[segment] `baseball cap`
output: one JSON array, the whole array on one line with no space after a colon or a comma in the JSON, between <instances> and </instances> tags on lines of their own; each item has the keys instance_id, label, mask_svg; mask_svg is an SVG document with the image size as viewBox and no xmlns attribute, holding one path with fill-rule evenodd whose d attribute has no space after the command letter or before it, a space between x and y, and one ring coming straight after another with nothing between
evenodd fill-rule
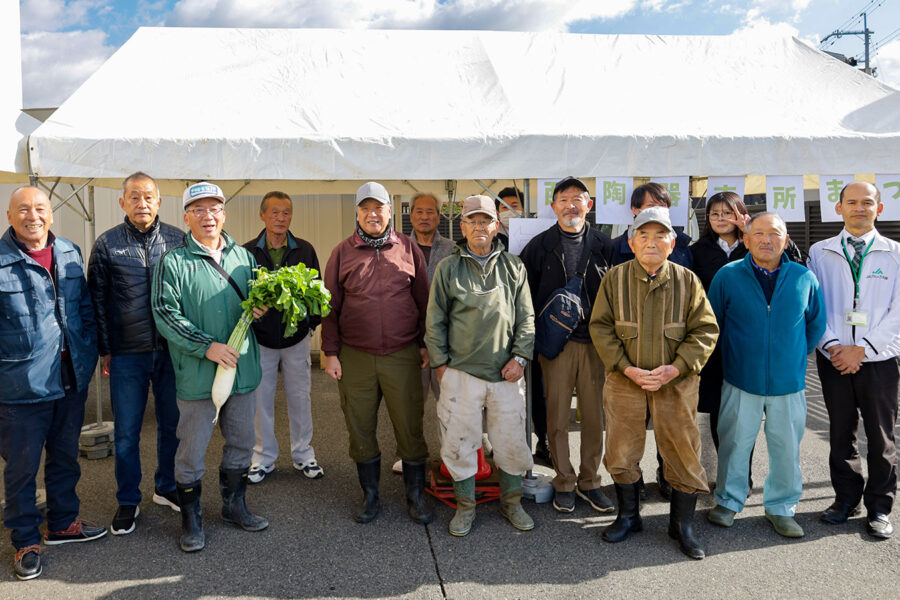
<instances>
[{"instance_id":1,"label":"baseball cap","mask_svg":"<svg viewBox=\"0 0 900 600\"><path fill-rule=\"evenodd\" d=\"M676 233L671 223L668 207L654 206L642 210L636 217L629 230L629 238L633 237L635 232L643 226L649 223L657 223L663 226L672 233Z\"/></svg>"},{"instance_id":2,"label":"baseball cap","mask_svg":"<svg viewBox=\"0 0 900 600\"><path fill-rule=\"evenodd\" d=\"M474 214L481 213L489 216L493 219L497 219L497 213L494 200L484 195L474 195L466 198L463 203L461 217L467 217Z\"/></svg>"},{"instance_id":3,"label":"baseball cap","mask_svg":"<svg viewBox=\"0 0 900 600\"><path fill-rule=\"evenodd\" d=\"M384 186L376 182L368 182L359 187L356 193L356 201L355 203L357 206L367 199L372 198L383 204L391 204L390 196Z\"/></svg>"},{"instance_id":4,"label":"baseball cap","mask_svg":"<svg viewBox=\"0 0 900 600\"><path fill-rule=\"evenodd\" d=\"M186 189L183 194L183 208L185 209L192 203L197 200L204 198L213 198L217 199L223 203L226 201L223 193L220 187L211 183L203 181L193 184Z\"/></svg>"},{"instance_id":5,"label":"baseball cap","mask_svg":"<svg viewBox=\"0 0 900 600\"><path fill-rule=\"evenodd\" d=\"M554 187L551 198L555 198L556 194L560 191L572 187L578 187L584 192L589 192L586 184L579 179L573 176L568 176L557 182Z\"/></svg>"}]
</instances>

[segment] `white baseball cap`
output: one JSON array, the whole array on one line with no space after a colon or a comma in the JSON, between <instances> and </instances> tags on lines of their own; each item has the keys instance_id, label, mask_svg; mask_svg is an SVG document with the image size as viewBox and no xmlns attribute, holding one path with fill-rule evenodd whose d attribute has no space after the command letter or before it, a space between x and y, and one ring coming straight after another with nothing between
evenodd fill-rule
<instances>
[{"instance_id":1,"label":"white baseball cap","mask_svg":"<svg viewBox=\"0 0 900 600\"><path fill-rule=\"evenodd\" d=\"M356 204L357 206L367 199L372 198L383 204L391 204L390 196L384 186L376 182L368 182L359 187L356 193Z\"/></svg>"},{"instance_id":2,"label":"white baseball cap","mask_svg":"<svg viewBox=\"0 0 900 600\"><path fill-rule=\"evenodd\" d=\"M219 200L220 202L225 203L226 199L220 187L211 183L203 181L193 184L186 189L183 194L183 209L185 209L192 203L197 200L204 198L214 198Z\"/></svg>"}]
</instances>

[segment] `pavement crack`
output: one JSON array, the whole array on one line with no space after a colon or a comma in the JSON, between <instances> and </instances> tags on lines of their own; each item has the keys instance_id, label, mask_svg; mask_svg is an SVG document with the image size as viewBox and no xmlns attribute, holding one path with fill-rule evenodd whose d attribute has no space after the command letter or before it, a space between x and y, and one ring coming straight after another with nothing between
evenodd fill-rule
<instances>
[{"instance_id":1,"label":"pavement crack","mask_svg":"<svg viewBox=\"0 0 900 600\"><path fill-rule=\"evenodd\" d=\"M442 597L446 599L447 595L443 578L441 574L436 553L434 546L430 529L430 526L426 524L425 528L429 546L433 560L435 570L439 583Z\"/></svg>"}]
</instances>

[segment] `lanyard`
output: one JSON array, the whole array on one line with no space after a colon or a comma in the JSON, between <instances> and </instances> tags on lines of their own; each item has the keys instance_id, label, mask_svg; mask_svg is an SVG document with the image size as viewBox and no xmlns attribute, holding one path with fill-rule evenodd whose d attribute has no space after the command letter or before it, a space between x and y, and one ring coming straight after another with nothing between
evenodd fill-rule
<instances>
[{"instance_id":1,"label":"lanyard","mask_svg":"<svg viewBox=\"0 0 900 600\"><path fill-rule=\"evenodd\" d=\"M853 264L846 247L846 243L843 237L841 241L844 256L848 263L854 283L854 311L858 309L859 304L860 284L863 262L875 240L874 236L861 255L858 268L854 268Z\"/></svg>"}]
</instances>

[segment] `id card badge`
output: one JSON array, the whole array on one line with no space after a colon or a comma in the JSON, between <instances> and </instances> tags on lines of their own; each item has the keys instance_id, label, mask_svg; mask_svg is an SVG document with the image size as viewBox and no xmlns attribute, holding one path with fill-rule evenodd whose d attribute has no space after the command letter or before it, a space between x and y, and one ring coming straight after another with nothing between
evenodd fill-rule
<instances>
[{"instance_id":1,"label":"id card badge","mask_svg":"<svg viewBox=\"0 0 900 600\"><path fill-rule=\"evenodd\" d=\"M848 311L845 316L845 325L855 326L862 327L867 327L868 323L868 317L867 313L863 312L855 311Z\"/></svg>"}]
</instances>

